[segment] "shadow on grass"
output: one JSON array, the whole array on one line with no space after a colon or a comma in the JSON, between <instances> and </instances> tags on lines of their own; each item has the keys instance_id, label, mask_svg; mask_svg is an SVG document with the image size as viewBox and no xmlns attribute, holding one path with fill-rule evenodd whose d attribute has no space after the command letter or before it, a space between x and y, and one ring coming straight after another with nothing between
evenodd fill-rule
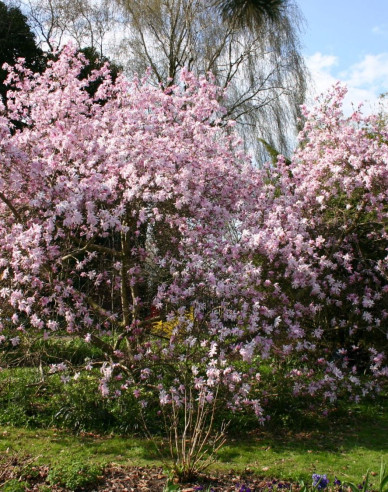
<instances>
[{"instance_id":1,"label":"shadow on grass","mask_svg":"<svg viewBox=\"0 0 388 492\"><path fill-rule=\"evenodd\" d=\"M160 461L161 457L154 443L150 440L130 437L114 437L101 437L97 439L90 437L80 437L79 440L83 448L87 450L89 454L95 454L102 458L106 458L109 460L115 459L122 460L129 459L134 461L138 460L144 462L148 462L152 464L156 461ZM168 455L165 453L163 457L168 460ZM163 445L159 448L163 449Z\"/></svg>"},{"instance_id":2,"label":"shadow on grass","mask_svg":"<svg viewBox=\"0 0 388 492\"><path fill-rule=\"evenodd\" d=\"M356 452L367 451L373 452L388 458L388 398L384 398L376 402L370 401L358 406L347 407L346 412L340 408L327 418L317 419L313 427L311 420L302 425L290 429L273 426L253 431L245 436L231 436L227 444L219 453L219 461L225 463L238 461L242 456L253 458L255 456L263 459L267 454L273 457L280 456L302 455L309 453L313 456L330 455L340 457ZM267 449L271 453L266 453Z\"/></svg>"}]
</instances>

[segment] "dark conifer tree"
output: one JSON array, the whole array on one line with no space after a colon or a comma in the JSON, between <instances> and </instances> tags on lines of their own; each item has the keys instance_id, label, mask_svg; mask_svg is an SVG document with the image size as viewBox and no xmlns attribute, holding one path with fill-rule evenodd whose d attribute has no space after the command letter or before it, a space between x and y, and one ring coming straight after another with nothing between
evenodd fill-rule
<instances>
[{"instance_id":1,"label":"dark conifer tree","mask_svg":"<svg viewBox=\"0 0 388 492\"><path fill-rule=\"evenodd\" d=\"M6 95L8 88L3 84L7 76L7 71L2 68L3 63L14 64L18 58L25 58L27 66L35 71L39 71L44 67L45 63L42 50L36 45L34 33L31 30L27 22L27 18L18 7L8 7L4 2L0 1L0 95L5 102Z\"/></svg>"}]
</instances>

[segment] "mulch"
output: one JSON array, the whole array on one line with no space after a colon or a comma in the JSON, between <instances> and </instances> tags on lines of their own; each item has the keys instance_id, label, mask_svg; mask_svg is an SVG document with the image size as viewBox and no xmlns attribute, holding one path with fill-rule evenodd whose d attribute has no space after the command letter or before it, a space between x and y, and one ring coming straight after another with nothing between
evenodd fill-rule
<instances>
[{"instance_id":1,"label":"mulch","mask_svg":"<svg viewBox=\"0 0 388 492\"><path fill-rule=\"evenodd\" d=\"M79 488L78 491L101 492L121 491L126 492L138 491L145 492L162 492L165 488L168 477L161 468L152 468L137 466L125 466L112 464L104 469L104 474L99 479L98 483L86 488ZM179 485L181 492L254 492L275 489L290 489L291 484L283 481L261 479L252 474L247 474L243 476L237 476L232 471L229 473L213 475L200 475L192 482ZM44 490L49 490L53 492L68 492L72 490L56 485L50 485L47 481L49 470L48 466L35 466L25 458L27 472L22 473L24 463L16 458L10 458L10 460L1 462L0 479L0 491L5 486L7 482L17 480L28 483L25 489L26 492L36 492Z\"/></svg>"}]
</instances>

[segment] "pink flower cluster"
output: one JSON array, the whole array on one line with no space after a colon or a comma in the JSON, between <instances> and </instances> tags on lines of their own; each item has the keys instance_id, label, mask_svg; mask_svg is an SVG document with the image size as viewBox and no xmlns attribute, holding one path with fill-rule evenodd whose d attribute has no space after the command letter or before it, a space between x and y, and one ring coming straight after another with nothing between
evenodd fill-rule
<instances>
[{"instance_id":1,"label":"pink flower cluster","mask_svg":"<svg viewBox=\"0 0 388 492\"><path fill-rule=\"evenodd\" d=\"M100 388L105 396L115 396L130 388L143 403L150 389L156 387L162 405L183 405L191 390L211 405L221 386L227 390L229 407L235 410L248 405L262 418L260 365L271 357L293 361L294 369L284 374L296 393L321 394L331 402L342 389L357 397L379 387L378 380L387 376L388 258L387 248L388 128L383 117L363 117L359 111L345 119L340 108L344 90L337 86L317 110L305 114L306 123L290 165L280 155L277 164L259 170L253 167L230 126L221 125L223 92L210 81L183 71L180 84L163 91L138 78L128 82L122 75L113 84L107 66L83 80L78 76L86 60L71 47L66 47L41 75L32 73L20 63L9 71L8 108L0 107L0 296L2 343L12 343L39 331L46 337L71 334L99 346L106 355ZM93 97L85 89L95 79L101 82ZM158 331L154 322L164 320L171 332Z\"/></svg>"}]
</instances>

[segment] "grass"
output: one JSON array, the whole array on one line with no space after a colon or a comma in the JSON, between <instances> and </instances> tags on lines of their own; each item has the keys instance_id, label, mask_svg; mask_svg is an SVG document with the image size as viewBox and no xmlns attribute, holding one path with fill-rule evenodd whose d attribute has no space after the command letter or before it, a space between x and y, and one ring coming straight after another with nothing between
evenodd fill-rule
<instances>
[{"instance_id":1,"label":"grass","mask_svg":"<svg viewBox=\"0 0 388 492\"><path fill-rule=\"evenodd\" d=\"M15 367L0 371L0 458L14 455L36 457L36 464L45 465L75 462L102 465L110 463L141 466L161 466L160 460L151 442L135 437L127 436L140 431L136 424L136 407L129 397L121 403L107 401L95 392L95 382L92 374L83 375L79 383L73 382L64 386L59 381L59 375L51 376L44 385L39 384L41 375L37 369ZM335 411L330 410L330 417L321 416L315 411L308 412L308 405L298 406L287 401L276 400L271 413L274 417L267 427L258 430L248 417L237 417L230 429L231 433L227 444L220 451L212 472L254 473L264 478L273 478L311 483L312 473L327 474L332 481L335 475L342 480L360 483L367 470L372 473L371 482L377 481L373 474L378 473L382 457L388 464L388 397L382 397L378 400L351 406L347 403Z\"/></svg>"},{"instance_id":2,"label":"grass","mask_svg":"<svg viewBox=\"0 0 388 492\"><path fill-rule=\"evenodd\" d=\"M313 473L326 474L333 480L335 475L342 480L360 483L368 468L372 474L371 481L373 486L374 473L378 474L381 458L388 462L388 413L385 407L370 403L353 409L353 415L318 424L316 430L306 431L263 431L252 433L242 439L232 438L220 452L212 471L226 472L232 469L234 474L251 473L264 477L298 481L302 479L309 484ZM152 444L148 441L137 438L114 435L103 436L94 434L73 435L67 431L55 429L30 429L10 427L0 427L0 455L8 454L29 455L37 458L37 464L47 464L80 460L92 464L103 464L112 463L142 466L160 466L161 464Z\"/></svg>"},{"instance_id":3,"label":"grass","mask_svg":"<svg viewBox=\"0 0 388 492\"><path fill-rule=\"evenodd\" d=\"M308 484L313 473L326 474L331 477L337 476L346 481L359 481L368 469L377 473L380 467L381 457L388 461L388 442L386 437L388 433L388 426L376 425L378 432L373 432L371 423L369 435L362 435L352 431L343 431L335 436L321 431L291 433L281 436L265 433L260 438L253 441L232 443L224 447L220 452L218 467L223 469L232 467L237 470L249 469L258 474L295 481L302 479Z\"/></svg>"},{"instance_id":4,"label":"grass","mask_svg":"<svg viewBox=\"0 0 388 492\"><path fill-rule=\"evenodd\" d=\"M130 460L137 464L145 464L142 458L148 447L147 443L137 439L125 439L121 437L90 435L72 435L66 431L54 429L37 429L0 428L0 453L14 453L18 455L25 454L41 457L37 460L37 464L50 464L52 460L61 461L71 455L76 459L82 456L93 463L114 461L120 463Z\"/></svg>"},{"instance_id":5,"label":"grass","mask_svg":"<svg viewBox=\"0 0 388 492\"><path fill-rule=\"evenodd\" d=\"M133 438L128 438L117 436L102 436L90 434L86 435L72 435L68 431L53 429L27 429L0 427L0 454L7 453L13 453L17 455L28 455L38 457L36 464L48 464L66 461L71 457L75 461L81 458L92 463L107 463L114 462L120 464L125 464L129 462L134 465L151 466L158 464L157 457L152 445L149 441Z\"/></svg>"}]
</instances>

